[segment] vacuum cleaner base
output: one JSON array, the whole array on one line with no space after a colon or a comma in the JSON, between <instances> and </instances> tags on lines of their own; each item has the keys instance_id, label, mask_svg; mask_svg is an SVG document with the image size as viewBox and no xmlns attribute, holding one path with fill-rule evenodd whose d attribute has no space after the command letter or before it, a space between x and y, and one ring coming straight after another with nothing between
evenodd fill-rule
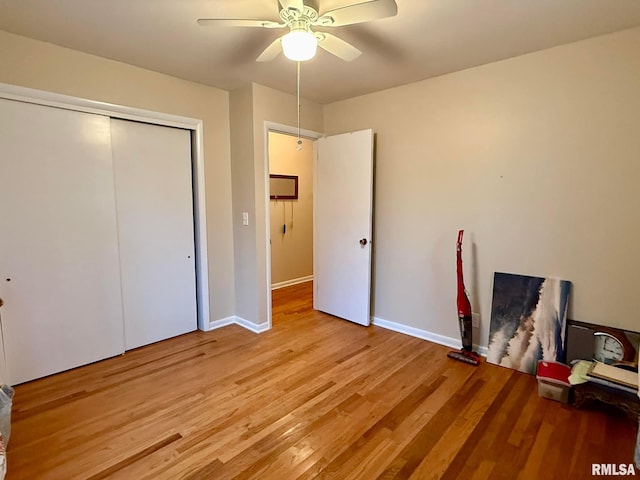
<instances>
[{"instance_id":1,"label":"vacuum cleaner base","mask_svg":"<svg viewBox=\"0 0 640 480\"><path fill-rule=\"evenodd\" d=\"M463 349L456 351L451 351L446 355L450 358L469 364L476 366L480 365L480 358L478 354L472 351L468 351Z\"/></svg>"}]
</instances>

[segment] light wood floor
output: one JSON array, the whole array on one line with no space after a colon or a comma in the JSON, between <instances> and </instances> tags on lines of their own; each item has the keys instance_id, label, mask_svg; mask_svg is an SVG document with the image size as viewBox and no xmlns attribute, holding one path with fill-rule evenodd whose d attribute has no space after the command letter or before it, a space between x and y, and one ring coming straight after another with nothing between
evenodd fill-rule
<instances>
[{"instance_id":1,"label":"light wood floor","mask_svg":"<svg viewBox=\"0 0 640 480\"><path fill-rule=\"evenodd\" d=\"M599 411L579 411L537 396L535 378L485 363L477 368L448 359L445 347L375 327L364 328L311 310L311 283L274 291L273 330L257 335L233 325L209 333L197 332L132 351L122 356L16 387L7 479L217 479L406 479L589 478L592 463L632 463L636 426L622 417Z\"/></svg>"}]
</instances>

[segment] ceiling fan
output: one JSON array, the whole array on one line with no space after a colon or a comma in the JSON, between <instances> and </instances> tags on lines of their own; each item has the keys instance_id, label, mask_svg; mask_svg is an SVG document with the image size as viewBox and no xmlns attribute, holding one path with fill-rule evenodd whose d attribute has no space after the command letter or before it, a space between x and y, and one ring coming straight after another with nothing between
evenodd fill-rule
<instances>
[{"instance_id":1,"label":"ceiling fan","mask_svg":"<svg viewBox=\"0 0 640 480\"><path fill-rule=\"evenodd\" d=\"M283 51L286 57L292 60L301 61L309 60L315 56L317 46L346 61L352 61L360 55L361 51L349 43L332 34L325 32L315 32L310 29L314 26L327 27L335 27L349 25L393 16L397 15L397 6L394 0L374 0L362 1L320 14L313 6L305 5L303 0L278 0L281 23L268 20L215 18L198 19L198 24L202 26L249 27L259 27L272 29L289 27L290 32L272 42L260 55L255 61L264 62L273 60Z\"/></svg>"}]
</instances>

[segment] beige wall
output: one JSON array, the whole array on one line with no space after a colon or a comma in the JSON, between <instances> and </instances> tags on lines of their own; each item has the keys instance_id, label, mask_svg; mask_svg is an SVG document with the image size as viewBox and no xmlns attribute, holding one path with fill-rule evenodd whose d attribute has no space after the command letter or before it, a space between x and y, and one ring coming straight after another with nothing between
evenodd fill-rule
<instances>
[{"instance_id":1,"label":"beige wall","mask_svg":"<svg viewBox=\"0 0 640 480\"><path fill-rule=\"evenodd\" d=\"M203 120L209 268L210 296L210 313L212 321L234 315L234 287L233 240L231 210L231 174L229 144L229 107L228 92L121 63L0 31L0 82L116 104L190 117Z\"/></svg>"},{"instance_id":2,"label":"beige wall","mask_svg":"<svg viewBox=\"0 0 640 480\"><path fill-rule=\"evenodd\" d=\"M256 252L255 240L256 236L255 205L254 151L253 110L253 85L249 84L245 87L234 91L230 93L231 154L232 160L233 212L235 283L235 315L244 319L255 319L258 315L257 295L258 289L256 274ZM242 212L249 212L249 222L246 226L242 224Z\"/></svg>"},{"instance_id":3,"label":"beige wall","mask_svg":"<svg viewBox=\"0 0 640 480\"><path fill-rule=\"evenodd\" d=\"M269 168L270 174L298 175L298 200L270 200L271 264L271 285L301 278L311 276L313 272L313 140L302 139L302 150L296 150L297 137L270 131L268 138ZM283 225L287 226L283 234Z\"/></svg>"},{"instance_id":4,"label":"beige wall","mask_svg":"<svg viewBox=\"0 0 640 480\"><path fill-rule=\"evenodd\" d=\"M325 106L303 101L302 128L330 134L372 127L377 134L374 314L380 318L456 338L454 242L458 228L465 228L465 273L474 308L482 314L482 345L487 341L493 271L559 276L574 283L570 316L581 320L637 329L637 321L633 315L635 276L640 266L634 247L640 243L640 199L635 184L640 175L640 94L640 29L632 29ZM267 211L264 121L296 125L295 96L254 84L232 93L0 31L0 81L74 96L203 119L204 129L211 315L214 321L234 314L258 324L267 321ZM250 226L241 226L242 211L249 212Z\"/></svg>"},{"instance_id":5,"label":"beige wall","mask_svg":"<svg viewBox=\"0 0 640 480\"><path fill-rule=\"evenodd\" d=\"M258 297L258 323L263 323L267 317L267 306L270 299L264 286L269 287L270 281L266 270L267 262L268 222L267 213L268 200L266 188L266 183L268 176L265 159L267 153L266 149L265 122L268 121L291 126L296 126L297 119L296 97L258 84L254 84L254 157L256 169L256 210L257 214L256 223L257 274L259 288ZM301 125L303 129L322 132L323 122L323 110L322 106L313 102L301 99Z\"/></svg>"},{"instance_id":6,"label":"beige wall","mask_svg":"<svg viewBox=\"0 0 640 480\"><path fill-rule=\"evenodd\" d=\"M233 214L234 231L238 233L235 239L235 256L236 274L246 278L246 282L236 280L236 314L245 320L257 324L266 324L270 299L268 292L270 280L267 274L268 231L269 225L266 183L268 178L265 125L267 121L295 127L297 120L296 97L257 84L253 84L237 91L231 92L232 132L232 155L234 195ZM301 118L301 125L303 129L320 132L323 124L322 106L302 99ZM242 227L242 212L249 212L250 227ZM253 150L253 160L249 163L247 148ZM240 107L244 113L236 115L235 109ZM247 128L250 123L253 134L252 139ZM236 186L242 185L242 191L236 193ZM250 100L252 104L251 110L247 105ZM236 134L235 129L241 130L241 134Z\"/></svg>"},{"instance_id":7,"label":"beige wall","mask_svg":"<svg viewBox=\"0 0 640 480\"><path fill-rule=\"evenodd\" d=\"M482 314L481 344L487 345L494 271L557 277L573 281L570 318L638 330L636 293L640 268L640 196L637 183L640 173L640 29L636 28L515 58L324 106L324 133L331 134L372 127L377 135L377 164L375 188L375 269L374 316L457 339L455 298L455 244L457 229L465 229L464 255L466 282L475 310Z\"/></svg>"}]
</instances>

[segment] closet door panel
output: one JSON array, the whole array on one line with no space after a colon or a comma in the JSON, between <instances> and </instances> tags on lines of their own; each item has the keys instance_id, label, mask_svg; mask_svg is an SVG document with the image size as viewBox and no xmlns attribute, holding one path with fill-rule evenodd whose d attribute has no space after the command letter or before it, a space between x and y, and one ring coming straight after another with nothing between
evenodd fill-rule
<instances>
[{"instance_id":1,"label":"closet door panel","mask_svg":"<svg viewBox=\"0 0 640 480\"><path fill-rule=\"evenodd\" d=\"M16 384L123 353L123 326L109 118L95 115L7 100L0 100L0 295L4 300L2 320L9 383Z\"/></svg>"},{"instance_id":2,"label":"closet door panel","mask_svg":"<svg viewBox=\"0 0 640 480\"><path fill-rule=\"evenodd\" d=\"M125 329L125 346L127 350L192 331L197 327L193 211L191 161L191 140L189 131L141 123L112 119L111 123L122 282L122 292Z\"/></svg>"}]
</instances>

